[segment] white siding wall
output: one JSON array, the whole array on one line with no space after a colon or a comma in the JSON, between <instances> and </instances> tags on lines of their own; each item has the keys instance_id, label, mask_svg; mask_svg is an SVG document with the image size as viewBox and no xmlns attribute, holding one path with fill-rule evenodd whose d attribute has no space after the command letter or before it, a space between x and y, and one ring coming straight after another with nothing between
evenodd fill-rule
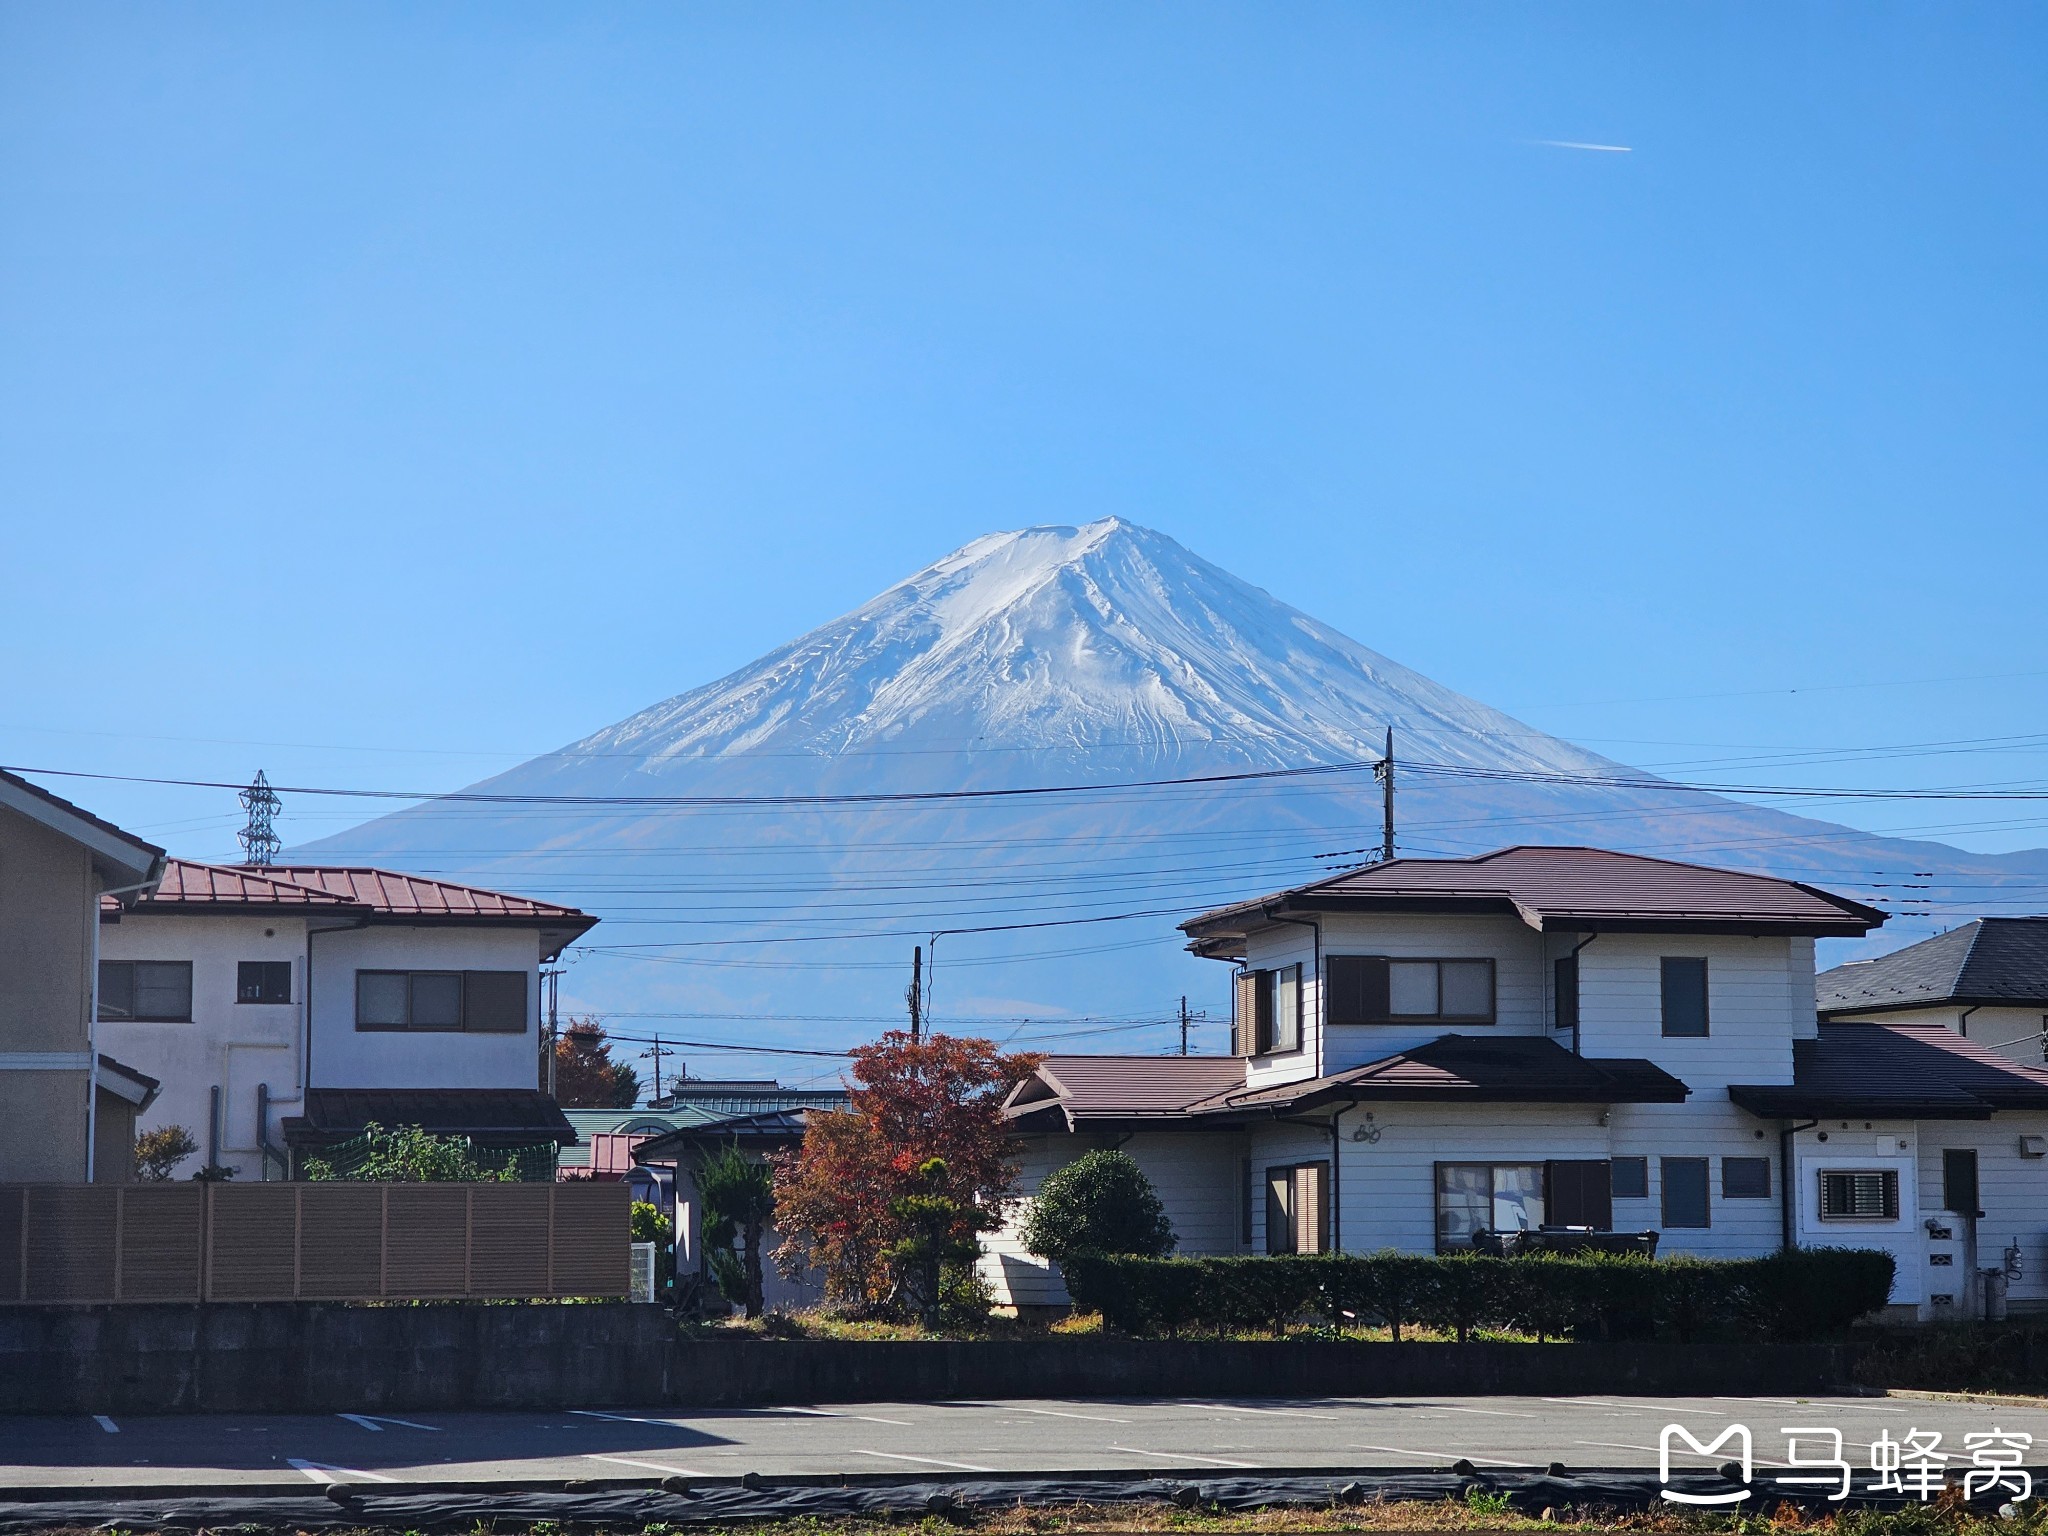
<instances>
[{"instance_id":1,"label":"white siding wall","mask_svg":"<svg viewBox=\"0 0 2048 1536\"><path fill-rule=\"evenodd\" d=\"M1098 1146L1115 1146L1129 1154L1154 1185L1174 1227L1180 1254L1219 1254L1241 1252L1242 1168L1247 1143L1240 1133L1141 1133L1127 1139L1042 1133L1025 1139L1020 1154L1019 1198L1013 1205L1002 1228L985 1236L981 1270L1002 1306L1066 1305L1069 1299L1055 1266L1023 1250L1020 1235L1032 1198L1050 1173Z\"/></svg>"},{"instance_id":2,"label":"white siding wall","mask_svg":"<svg viewBox=\"0 0 2048 1536\"><path fill-rule=\"evenodd\" d=\"M1829 1121L1795 1136L1798 1195L1797 1241L1801 1247L1826 1246L1881 1248L1894 1253L1898 1268L1891 1299L1893 1304L1919 1307L1927 1290L1926 1233L1923 1224L1921 1160L1916 1124L1908 1121ZM1894 1170L1899 1176L1899 1214L1895 1221L1820 1220L1819 1179L1824 1170ZM1939 1205L1939 1152L1933 1154L1936 1171L1933 1199ZM1984 1122L1974 1123L1981 1133Z\"/></svg>"},{"instance_id":3,"label":"white siding wall","mask_svg":"<svg viewBox=\"0 0 2048 1536\"><path fill-rule=\"evenodd\" d=\"M1980 1207L1985 1215L1974 1224L1976 1252L1967 1252L1970 1227L1954 1223L1959 1241L1955 1264L1945 1269L1925 1268L1928 1293L1947 1292L1958 1296L1950 1306L1967 1316L1972 1307L1960 1288L1970 1270L2002 1266L2006 1247L2016 1242L2021 1249L2022 1276L2009 1284L2008 1303L2014 1311L2048 1310L2048 1158L2021 1155L2022 1136L2048 1136L2048 1113L1999 1113L1989 1121L1922 1122L1918 1128L1920 1209L1933 1215L1943 1208L1943 1149L1968 1147L1977 1151ZM1929 1309L1937 1317L1950 1308Z\"/></svg>"},{"instance_id":4,"label":"white siding wall","mask_svg":"<svg viewBox=\"0 0 2048 1536\"><path fill-rule=\"evenodd\" d=\"M196 1171L207 1158L213 1088L222 1089L218 1161L245 1182L263 1177L257 1117L258 1084L267 1086L271 1108L270 1144L281 1150L280 1120L300 1112L300 1059L305 1003L305 921L292 917L200 916L128 913L117 923L101 925L101 959L191 961L193 968L192 1021L184 1023L109 1021L99 1024L100 1050L162 1082L161 1095L138 1121L137 1131L181 1124L199 1145L198 1153L177 1171L181 1177ZM280 1006L236 1002L238 963L247 960L288 961L292 966L292 1002Z\"/></svg>"},{"instance_id":5,"label":"white siding wall","mask_svg":"<svg viewBox=\"0 0 2048 1536\"><path fill-rule=\"evenodd\" d=\"M1689 1084L1697 1102L1706 1090L1733 1084L1785 1084L1792 1081L1792 1041L1796 1028L1811 1035L1814 1016L1810 942L1768 937L1602 934L1580 952L1581 1048L1587 1056L1646 1057ZM1702 955L1708 961L1709 1035L1704 1038L1664 1038L1661 1032L1661 958Z\"/></svg>"},{"instance_id":6,"label":"white siding wall","mask_svg":"<svg viewBox=\"0 0 2048 1536\"><path fill-rule=\"evenodd\" d=\"M361 1088L536 1088L539 1080L538 1011L539 936L534 930L375 927L318 934L312 941L313 1030L309 1068L311 1086ZM496 1033L358 1031L355 1027L356 972L360 969L427 970L497 969L527 972L527 1022L522 1034Z\"/></svg>"}]
</instances>

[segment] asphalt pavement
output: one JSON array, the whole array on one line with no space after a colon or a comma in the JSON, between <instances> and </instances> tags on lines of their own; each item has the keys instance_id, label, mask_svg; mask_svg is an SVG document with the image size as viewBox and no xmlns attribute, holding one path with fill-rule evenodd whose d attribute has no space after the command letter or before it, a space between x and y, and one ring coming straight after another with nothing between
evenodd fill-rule
<instances>
[{"instance_id":1,"label":"asphalt pavement","mask_svg":"<svg viewBox=\"0 0 2048 1536\"><path fill-rule=\"evenodd\" d=\"M0 1417L0 1490L302 1489L311 1484L526 1486L742 1477L826 1479L895 1475L1119 1473L1158 1476L1294 1471L1445 1470L1462 1458L1483 1469L1655 1469L1664 1426L1677 1424L1705 1446L1736 1424L1747 1426L1760 1474L1829 1453L1826 1431L1841 1431L1843 1458L1861 1472L1871 1464L1871 1444L1921 1432L1958 1477L1974 1456L1966 1435L2028 1436L2024 1464L2048 1462L2048 1407L1910 1398L1614 1397L1518 1397L971 1401L851 1404L673 1412L633 1409L516 1413L335 1414L314 1416ZM1673 1467L1709 1468L1735 1453L1732 1440L1706 1453L1674 1455ZM1801 1430L1795 1453L1787 1430Z\"/></svg>"}]
</instances>

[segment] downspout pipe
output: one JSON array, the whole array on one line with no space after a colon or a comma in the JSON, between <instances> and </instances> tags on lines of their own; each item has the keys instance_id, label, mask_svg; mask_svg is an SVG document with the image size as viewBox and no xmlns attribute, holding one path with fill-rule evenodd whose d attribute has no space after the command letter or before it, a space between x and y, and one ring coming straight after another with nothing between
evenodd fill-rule
<instances>
[{"instance_id":1,"label":"downspout pipe","mask_svg":"<svg viewBox=\"0 0 2048 1536\"><path fill-rule=\"evenodd\" d=\"M1961 1011L1958 1022L1959 1032L1964 1038L1968 1038L1968 1019L1984 1005L1978 1004L1969 1007Z\"/></svg>"},{"instance_id":2,"label":"downspout pipe","mask_svg":"<svg viewBox=\"0 0 2048 1536\"><path fill-rule=\"evenodd\" d=\"M1581 1041L1581 1026L1583 987L1579 987L1574 1000L1574 1015L1572 1029L1572 1054L1582 1056ZM1577 985L1577 961L1579 954L1600 935L1595 932L1588 934L1573 947L1567 957L1574 962L1574 980ZM1553 1009L1556 1002L1553 997Z\"/></svg>"},{"instance_id":3,"label":"downspout pipe","mask_svg":"<svg viewBox=\"0 0 2048 1536\"><path fill-rule=\"evenodd\" d=\"M1311 928L1313 935L1313 955L1312 974L1317 1002L1315 1019L1316 1035L1315 1068L1317 1077L1325 1074L1323 1021L1326 1015L1322 982L1323 938L1319 916L1290 917L1267 907L1262 910L1267 919L1274 922Z\"/></svg>"},{"instance_id":4,"label":"downspout pipe","mask_svg":"<svg viewBox=\"0 0 2048 1536\"><path fill-rule=\"evenodd\" d=\"M1780 1169L1781 1247L1786 1253L1796 1249L1795 1207L1796 1189L1793 1155L1793 1138L1797 1133L1818 1127L1818 1119L1810 1119L1800 1124L1783 1124L1780 1131Z\"/></svg>"},{"instance_id":5,"label":"downspout pipe","mask_svg":"<svg viewBox=\"0 0 2048 1536\"><path fill-rule=\"evenodd\" d=\"M88 985L87 1051L88 1061L87 1130L84 1181L88 1183L96 1182L97 1109L99 1062L97 1035L99 1001L98 978L100 952L98 899L106 897L121 898L141 892L153 891L159 886L167 868L168 856L160 854L153 860L146 879L130 885L99 890L93 902L92 954Z\"/></svg>"}]
</instances>

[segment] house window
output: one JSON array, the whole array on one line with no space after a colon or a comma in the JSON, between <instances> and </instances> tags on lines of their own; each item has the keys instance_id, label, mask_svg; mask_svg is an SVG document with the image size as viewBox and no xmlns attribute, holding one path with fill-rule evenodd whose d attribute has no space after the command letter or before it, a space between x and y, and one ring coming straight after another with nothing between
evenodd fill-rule
<instances>
[{"instance_id":1,"label":"house window","mask_svg":"<svg viewBox=\"0 0 2048 1536\"><path fill-rule=\"evenodd\" d=\"M1328 1185L1329 1163L1325 1161L1282 1167L1269 1167L1266 1172L1266 1251L1270 1254L1313 1254L1327 1251L1329 1235Z\"/></svg>"},{"instance_id":2,"label":"house window","mask_svg":"<svg viewBox=\"0 0 2048 1536\"><path fill-rule=\"evenodd\" d=\"M1333 1025L1378 1024L1426 1020L1439 1023L1495 1023L1495 969L1491 959L1398 959L1370 956L1331 956L1327 963L1329 996L1327 1017Z\"/></svg>"},{"instance_id":3,"label":"house window","mask_svg":"<svg viewBox=\"0 0 2048 1536\"><path fill-rule=\"evenodd\" d=\"M1438 1250L1471 1247L1474 1234L1480 1231L1500 1232L1536 1229L1544 1224L1543 1164L1440 1163L1436 1165L1436 1209Z\"/></svg>"},{"instance_id":4,"label":"house window","mask_svg":"<svg viewBox=\"0 0 2048 1536\"><path fill-rule=\"evenodd\" d=\"M241 961L237 968L237 1002L255 1004L287 1004L291 1002L292 965L290 961Z\"/></svg>"},{"instance_id":5,"label":"house window","mask_svg":"<svg viewBox=\"0 0 2048 1536\"><path fill-rule=\"evenodd\" d=\"M1709 1183L1709 1159L1702 1157L1665 1157L1660 1159L1661 1205L1661 1225L1665 1228L1706 1228L1710 1226Z\"/></svg>"},{"instance_id":6,"label":"house window","mask_svg":"<svg viewBox=\"0 0 2048 1536\"><path fill-rule=\"evenodd\" d=\"M1847 1171L1825 1170L1820 1173L1821 1219L1849 1221L1889 1221L1898 1219L1898 1174L1893 1170Z\"/></svg>"},{"instance_id":7,"label":"house window","mask_svg":"<svg viewBox=\"0 0 2048 1536\"><path fill-rule=\"evenodd\" d=\"M1768 1157L1731 1156L1722 1158L1723 1199L1766 1199L1771 1195L1771 1163Z\"/></svg>"},{"instance_id":8,"label":"house window","mask_svg":"<svg viewBox=\"0 0 2048 1536\"><path fill-rule=\"evenodd\" d=\"M1296 964L1284 967L1240 972L1237 977L1235 1023L1238 1054L1263 1055L1299 1050L1301 1043L1302 995L1302 965Z\"/></svg>"},{"instance_id":9,"label":"house window","mask_svg":"<svg viewBox=\"0 0 2048 1536\"><path fill-rule=\"evenodd\" d=\"M1647 1199L1649 1194L1648 1181L1648 1158L1639 1156L1612 1158L1611 1163L1611 1192L1615 1199Z\"/></svg>"},{"instance_id":10,"label":"house window","mask_svg":"<svg viewBox=\"0 0 2048 1536\"><path fill-rule=\"evenodd\" d=\"M524 1033L527 1025L527 973L520 971L365 971L357 971L357 1030L375 1031Z\"/></svg>"},{"instance_id":11,"label":"house window","mask_svg":"<svg viewBox=\"0 0 2048 1536\"><path fill-rule=\"evenodd\" d=\"M1580 1023L1579 963L1576 955L1557 957L1553 962L1554 998L1554 1027L1560 1031L1575 1030Z\"/></svg>"},{"instance_id":12,"label":"house window","mask_svg":"<svg viewBox=\"0 0 2048 1536\"><path fill-rule=\"evenodd\" d=\"M1662 1034L1667 1037L1703 1037L1709 1034L1707 963L1704 957L1663 957L1661 964Z\"/></svg>"},{"instance_id":13,"label":"house window","mask_svg":"<svg viewBox=\"0 0 2048 1536\"><path fill-rule=\"evenodd\" d=\"M192 963L188 961L100 961L98 976L98 1019L149 1022L190 1022L192 1015Z\"/></svg>"},{"instance_id":14,"label":"house window","mask_svg":"<svg viewBox=\"0 0 2048 1536\"><path fill-rule=\"evenodd\" d=\"M1612 1231L1612 1170L1608 1159L1551 1161L1545 1166L1544 1213L1546 1225Z\"/></svg>"},{"instance_id":15,"label":"house window","mask_svg":"<svg viewBox=\"0 0 2048 1536\"><path fill-rule=\"evenodd\" d=\"M1968 1217L1981 1217L1977 1154L1975 1150L1950 1148L1943 1151L1943 1209Z\"/></svg>"}]
</instances>

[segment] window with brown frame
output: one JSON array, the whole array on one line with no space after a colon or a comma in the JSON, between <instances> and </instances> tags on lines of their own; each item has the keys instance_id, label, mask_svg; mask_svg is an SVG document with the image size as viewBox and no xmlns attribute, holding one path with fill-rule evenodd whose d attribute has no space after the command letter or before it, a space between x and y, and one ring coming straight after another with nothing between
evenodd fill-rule
<instances>
[{"instance_id":1,"label":"window with brown frame","mask_svg":"<svg viewBox=\"0 0 2048 1536\"><path fill-rule=\"evenodd\" d=\"M1335 955L1326 958L1327 1018L1332 1025L1398 1024L1415 1022L1493 1024L1496 1020L1496 977L1493 959L1431 959L1377 956Z\"/></svg>"},{"instance_id":2,"label":"window with brown frame","mask_svg":"<svg viewBox=\"0 0 2048 1536\"><path fill-rule=\"evenodd\" d=\"M1299 1050L1302 1043L1303 966L1297 963L1288 966L1239 972L1236 979L1233 1031L1235 1055L1267 1055Z\"/></svg>"},{"instance_id":3,"label":"window with brown frame","mask_svg":"<svg viewBox=\"0 0 2048 1536\"><path fill-rule=\"evenodd\" d=\"M1435 1200L1438 1251L1471 1248L1475 1233L1532 1230L1545 1224L1544 1164L1540 1162L1508 1163L1464 1163L1442 1162L1435 1164Z\"/></svg>"},{"instance_id":4,"label":"window with brown frame","mask_svg":"<svg viewBox=\"0 0 2048 1536\"><path fill-rule=\"evenodd\" d=\"M1329 1162L1317 1161L1294 1165L1266 1168L1266 1214L1265 1245L1268 1254L1315 1254L1329 1250Z\"/></svg>"},{"instance_id":5,"label":"window with brown frame","mask_svg":"<svg viewBox=\"0 0 2048 1536\"><path fill-rule=\"evenodd\" d=\"M357 1031L524 1033L527 1027L527 974L522 971L424 971L358 970L356 1025Z\"/></svg>"}]
</instances>

